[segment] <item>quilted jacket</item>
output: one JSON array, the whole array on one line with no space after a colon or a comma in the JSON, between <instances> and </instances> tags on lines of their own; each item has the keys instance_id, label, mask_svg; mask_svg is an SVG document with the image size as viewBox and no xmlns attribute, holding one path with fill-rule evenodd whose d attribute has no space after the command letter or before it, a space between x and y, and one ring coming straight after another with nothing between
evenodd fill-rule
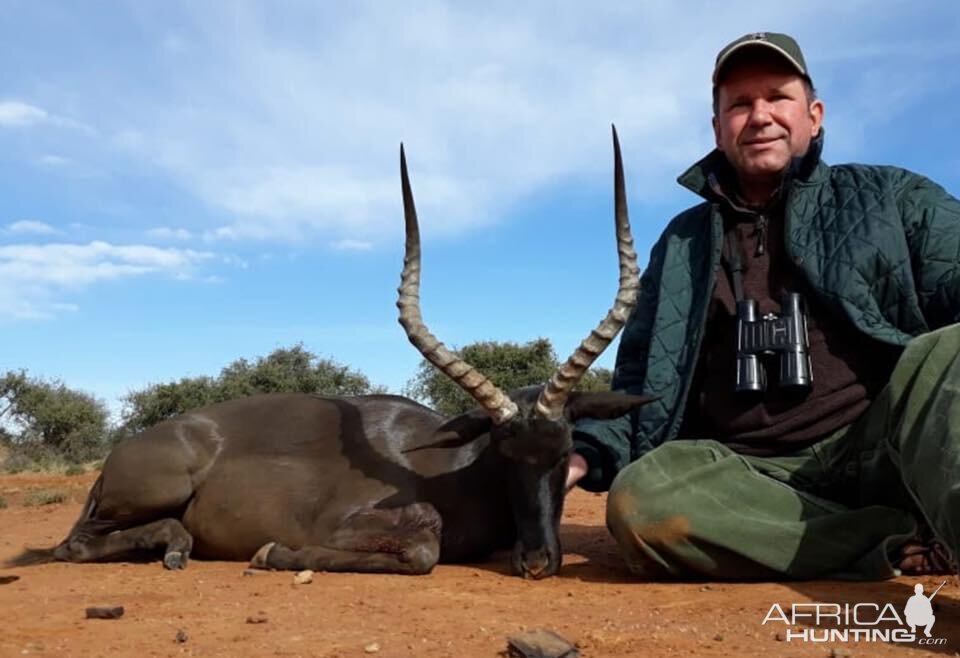
<instances>
[{"instance_id":1,"label":"quilted jacket","mask_svg":"<svg viewBox=\"0 0 960 658\"><path fill-rule=\"evenodd\" d=\"M932 181L906 170L886 166L846 165L828 166L818 158L822 139L817 139L805 160L808 164L786 183L785 231L786 253L827 309L847 318L864 336L901 347L915 336L960 320L960 202ZM727 165L722 154L715 150L680 176L679 182L706 200L673 218L651 251L638 302L624 330L619 347L613 381L614 390L659 396L659 400L621 418L607 421L580 421L575 434L575 449L586 458L590 469L580 485L589 490L606 491L619 470L659 444L677 437L704 330L707 309L720 263L723 223L719 199L708 184L708 176Z\"/></svg>"}]
</instances>

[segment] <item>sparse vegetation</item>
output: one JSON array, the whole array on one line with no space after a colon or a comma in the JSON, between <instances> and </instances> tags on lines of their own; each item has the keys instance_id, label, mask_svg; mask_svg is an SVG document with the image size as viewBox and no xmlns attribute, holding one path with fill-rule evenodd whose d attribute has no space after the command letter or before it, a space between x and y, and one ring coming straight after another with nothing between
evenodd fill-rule
<instances>
[{"instance_id":1,"label":"sparse vegetation","mask_svg":"<svg viewBox=\"0 0 960 658\"><path fill-rule=\"evenodd\" d=\"M78 464L69 464L65 470L63 475L72 476L81 475L87 471L82 465Z\"/></svg>"},{"instance_id":2,"label":"sparse vegetation","mask_svg":"<svg viewBox=\"0 0 960 658\"><path fill-rule=\"evenodd\" d=\"M21 444L15 445L8 453L1 465L4 472L15 474L24 472L65 473L74 463L56 449L38 442L27 441Z\"/></svg>"},{"instance_id":3,"label":"sparse vegetation","mask_svg":"<svg viewBox=\"0 0 960 658\"><path fill-rule=\"evenodd\" d=\"M8 503L4 497L0 496L0 509L4 509L8 507Z\"/></svg>"},{"instance_id":4,"label":"sparse vegetation","mask_svg":"<svg viewBox=\"0 0 960 658\"><path fill-rule=\"evenodd\" d=\"M23 497L22 505L26 507L40 506L54 504L62 503L66 501L68 497L65 491L58 489L45 489L43 490L37 490L29 492Z\"/></svg>"}]
</instances>

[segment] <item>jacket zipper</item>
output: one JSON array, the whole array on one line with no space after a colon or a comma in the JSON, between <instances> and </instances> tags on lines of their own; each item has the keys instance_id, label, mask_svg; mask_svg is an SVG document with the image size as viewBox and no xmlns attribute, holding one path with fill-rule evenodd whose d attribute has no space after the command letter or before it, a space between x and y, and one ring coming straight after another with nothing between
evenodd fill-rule
<instances>
[{"instance_id":1,"label":"jacket zipper","mask_svg":"<svg viewBox=\"0 0 960 658\"><path fill-rule=\"evenodd\" d=\"M766 234L768 222L768 217L764 214L758 214L755 223L757 237L755 249L755 257L763 256L765 252Z\"/></svg>"}]
</instances>

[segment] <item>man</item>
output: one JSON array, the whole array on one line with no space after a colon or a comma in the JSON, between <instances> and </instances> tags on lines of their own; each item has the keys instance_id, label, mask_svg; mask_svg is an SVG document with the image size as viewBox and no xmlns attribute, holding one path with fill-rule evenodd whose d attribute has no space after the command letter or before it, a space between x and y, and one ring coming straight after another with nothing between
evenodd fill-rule
<instances>
[{"instance_id":1,"label":"man","mask_svg":"<svg viewBox=\"0 0 960 658\"><path fill-rule=\"evenodd\" d=\"M652 250L638 302L621 339L613 383L615 389L659 396L659 400L622 419L579 423L568 481L594 491L609 489L607 522L633 572L648 578L695 577L749 579L840 577L870 579L956 569L947 550L960 550L960 324L960 269L960 203L931 181L900 168L857 165L828 166L820 160L824 112L798 44L788 35L758 32L732 42L718 54L713 77L716 149L678 178L705 201L674 218Z\"/></svg>"}]
</instances>

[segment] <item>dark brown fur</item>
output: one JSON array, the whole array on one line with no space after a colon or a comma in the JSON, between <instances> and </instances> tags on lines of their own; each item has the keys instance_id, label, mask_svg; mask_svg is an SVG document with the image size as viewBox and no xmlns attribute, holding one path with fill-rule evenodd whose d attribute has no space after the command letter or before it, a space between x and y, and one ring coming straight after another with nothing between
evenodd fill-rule
<instances>
[{"instance_id":1,"label":"dark brown fur","mask_svg":"<svg viewBox=\"0 0 960 658\"><path fill-rule=\"evenodd\" d=\"M106 461L82 513L67 538L51 551L27 551L19 559L86 561L117 559L136 553L162 553L167 568L184 568L189 556L252 561L257 566L274 568L425 573L438 561L479 560L495 550L515 545L513 568L519 574L536 578L554 573L560 565L558 530L571 427L566 418L555 424L534 417L530 410L539 387L513 393L522 413L505 425L494 428L484 412L472 412L448 421L429 409L403 397L378 395L338 399L296 394L261 395L206 407L159 424L117 445ZM568 406L580 415L618 416L647 399L615 394L575 395Z\"/></svg>"}]
</instances>

